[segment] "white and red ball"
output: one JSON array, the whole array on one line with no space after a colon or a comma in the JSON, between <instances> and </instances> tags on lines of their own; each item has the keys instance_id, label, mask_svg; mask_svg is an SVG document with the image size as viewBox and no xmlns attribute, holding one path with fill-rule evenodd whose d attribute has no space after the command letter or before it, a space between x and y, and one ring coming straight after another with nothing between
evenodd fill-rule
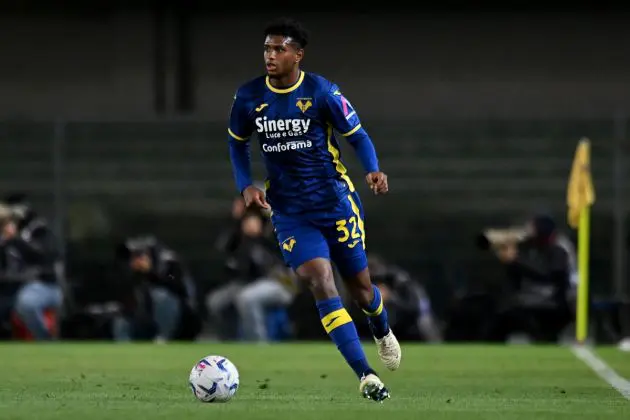
<instances>
[{"instance_id":1,"label":"white and red ball","mask_svg":"<svg viewBox=\"0 0 630 420\"><path fill-rule=\"evenodd\" d=\"M200 401L208 403L215 402L228 402L236 393L239 386L239 374L237 368L231 361L224 357L216 355L209 355L197 362L193 367L190 373L189 380L189 385L195 397Z\"/></svg>"}]
</instances>

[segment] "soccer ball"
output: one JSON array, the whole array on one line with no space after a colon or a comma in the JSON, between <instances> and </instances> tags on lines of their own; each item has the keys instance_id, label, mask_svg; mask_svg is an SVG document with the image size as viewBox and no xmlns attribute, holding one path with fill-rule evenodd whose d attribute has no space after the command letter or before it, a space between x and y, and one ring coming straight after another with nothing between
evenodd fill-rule
<instances>
[{"instance_id":1,"label":"soccer ball","mask_svg":"<svg viewBox=\"0 0 630 420\"><path fill-rule=\"evenodd\" d=\"M200 401L208 403L215 402L227 402L234 396L238 389L239 383L239 374L237 369L234 364L224 357L215 355L209 355L196 363L191 370L189 377L189 385L194 396Z\"/></svg>"}]
</instances>

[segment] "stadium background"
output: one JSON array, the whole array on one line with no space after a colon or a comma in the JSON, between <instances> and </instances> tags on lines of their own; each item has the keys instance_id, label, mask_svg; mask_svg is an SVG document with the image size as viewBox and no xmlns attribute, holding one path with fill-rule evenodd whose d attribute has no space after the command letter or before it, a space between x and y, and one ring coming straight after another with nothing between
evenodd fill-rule
<instances>
[{"instance_id":1,"label":"stadium background","mask_svg":"<svg viewBox=\"0 0 630 420\"><path fill-rule=\"evenodd\" d=\"M593 210L591 272L593 295L622 296L628 292L626 226L628 188L624 161L628 151L626 127L630 108L630 57L619 47L630 42L630 28L621 17L606 15L457 15L441 12L421 14L367 13L314 14L281 10L303 20L313 35L304 67L337 82L356 107L373 138L392 187L389 197L374 198L359 181L367 213L369 247L407 268L427 285L439 315L457 291L500 278L500 268L494 259L474 248L474 234L484 227L521 221L535 210L545 207L564 222L566 186L575 147L583 135L593 140L593 175L598 198ZM106 1L81 9L47 10L25 7L0 13L0 55L5 63L0 69L0 192L23 191L53 220L65 246L70 278L90 282L95 288L108 282L115 241L128 234L152 232L181 253L199 281L208 284L221 265L211 251L214 237L226 219L235 191L227 153L225 126L233 92L240 83L263 72L260 33L265 22L278 14L221 12L183 1L177 10L139 6L131 12ZM352 176L360 181L360 168L348 147L342 146Z\"/></svg>"}]
</instances>

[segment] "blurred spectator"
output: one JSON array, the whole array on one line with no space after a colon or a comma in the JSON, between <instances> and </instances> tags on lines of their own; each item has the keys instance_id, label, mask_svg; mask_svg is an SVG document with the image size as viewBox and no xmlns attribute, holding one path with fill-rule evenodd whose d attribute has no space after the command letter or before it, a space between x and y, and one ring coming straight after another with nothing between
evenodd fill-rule
<instances>
[{"instance_id":1,"label":"blurred spectator","mask_svg":"<svg viewBox=\"0 0 630 420\"><path fill-rule=\"evenodd\" d=\"M115 340L121 341L154 339L157 343L178 339L192 339L198 334L201 327L201 321L197 312L194 283L186 269L175 253L161 244L153 236L130 238L117 249L118 255L127 266L128 282L127 292L120 297L122 312L114 319L113 332Z\"/></svg>"},{"instance_id":2,"label":"blurred spectator","mask_svg":"<svg viewBox=\"0 0 630 420\"><path fill-rule=\"evenodd\" d=\"M373 282L379 287L389 316L390 325L400 339L413 340L423 340L429 342L442 342L442 336L431 308L431 302L423 286L411 277L409 273L396 265L388 264L378 256L371 254L368 258L368 265Z\"/></svg>"},{"instance_id":3,"label":"blurred spectator","mask_svg":"<svg viewBox=\"0 0 630 420\"><path fill-rule=\"evenodd\" d=\"M223 255L226 280L231 280L238 275L238 262L234 252L239 248L242 235L241 221L247 210L242 195L234 198L232 205L229 225L219 234L215 243L215 249ZM263 223L263 235L271 241L275 243L275 235L269 219L264 213L260 213Z\"/></svg>"},{"instance_id":4,"label":"blurred spectator","mask_svg":"<svg viewBox=\"0 0 630 420\"><path fill-rule=\"evenodd\" d=\"M276 265L271 268L268 275L258 279L242 288L236 299L236 305L242 324L244 340L254 341L269 341L270 337L267 328L266 314L270 308L285 309L290 306L296 292L297 279L292 271L281 264L279 259Z\"/></svg>"},{"instance_id":5,"label":"blurred spectator","mask_svg":"<svg viewBox=\"0 0 630 420\"><path fill-rule=\"evenodd\" d=\"M213 246L223 260L223 273L219 275L213 289L206 298L206 311L210 321L209 325L219 339L236 339L238 324L235 308L232 304L241 285L234 281L238 273L237 260L235 252L241 241L241 220L246 210L245 202L242 196L238 196L233 199L229 220L226 227L220 232Z\"/></svg>"},{"instance_id":6,"label":"blurred spectator","mask_svg":"<svg viewBox=\"0 0 630 420\"><path fill-rule=\"evenodd\" d=\"M513 332L525 333L535 341L556 342L561 332L573 319L573 284L577 277L575 251L571 242L560 234L553 219L549 216L542 214L534 217L528 227L527 235L519 242L509 241L495 245L493 248L498 258L505 266L509 282L507 296L499 305L494 324L490 330L490 340L505 341Z\"/></svg>"},{"instance_id":7,"label":"blurred spectator","mask_svg":"<svg viewBox=\"0 0 630 420\"><path fill-rule=\"evenodd\" d=\"M266 308L272 306L286 306L292 301L292 294L289 288L282 284L280 279L286 279L291 282L292 278L285 269L275 242L270 240L265 234L265 225L266 217L256 210L248 210L239 222L240 232L234 235L234 246L226 256L232 278L227 283L210 293L206 301L208 311L212 317L212 324L221 325L225 323L225 313L230 307L234 307L237 311L244 338L250 340L267 340L264 312Z\"/></svg>"},{"instance_id":8,"label":"blurred spectator","mask_svg":"<svg viewBox=\"0 0 630 420\"><path fill-rule=\"evenodd\" d=\"M215 245L215 249L226 256L225 268L230 275L234 265L233 261L230 257L233 251L237 248L240 237L240 221L246 210L244 199L240 195L234 199L232 203L230 223L218 236Z\"/></svg>"},{"instance_id":9,"label":"blurred spectator","mask_svg":"<svg viewBox=\"0 0 630 420\"><path fill-rule=\"evenodd\" d=\"M45 220L38 216L27 201L25 195L18 194L7 197L0 211L0 265L2 280L5 284L9 283L15 286L3 290L14 290L8 297L4 312L14 312L35 340L52 340L56 332L48 328L45 318L45 312L51 310L58 314L63 302L63 296L57 266L59 255L54 237Z\"/></svg>"}]
</instances>

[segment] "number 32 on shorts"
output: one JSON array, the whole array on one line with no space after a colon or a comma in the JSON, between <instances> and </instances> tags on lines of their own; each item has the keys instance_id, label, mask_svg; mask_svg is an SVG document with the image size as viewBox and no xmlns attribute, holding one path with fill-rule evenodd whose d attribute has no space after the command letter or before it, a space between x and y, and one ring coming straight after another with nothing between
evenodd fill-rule
<instances>
[{"instance_id":1,"label":"number 32 on shorts","mask_svg":"<svg viewBox=\"0 0 630 420\"><path fill-rule=\"evenodd\" d=\"M338 240L338 242L343 243L348 243L348 248L353 248L361 242L361 237L362 235L355 216L351 216L348 220L342 219L336 222L337 229L340 233ZM350 229L348 229L348 225L350 225Z\"/></svg>"}]
</instances>

